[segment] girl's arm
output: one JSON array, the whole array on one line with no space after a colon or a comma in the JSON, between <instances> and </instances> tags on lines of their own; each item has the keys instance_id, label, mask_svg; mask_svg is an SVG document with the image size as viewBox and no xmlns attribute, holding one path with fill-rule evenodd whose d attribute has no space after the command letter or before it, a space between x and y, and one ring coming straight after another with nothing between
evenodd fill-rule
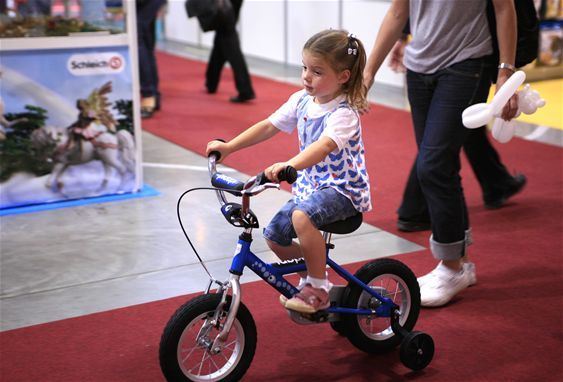
<instances>
[{"instance_id":1,"label":"girl's arm","mask_svg":"<svg viewBox=\"0 0 563 382\"><path fill-rule=\"evenodd\" d=\"M286 162L276 163L266 169L264 172L267 178L278 183L278 173L284 169L289 165L293 167L297 170L300 170L311 167L325 159L328 155L338 147L336 143L329 137L324 136L310 145L304 150Z\"/></svg>"},{"instance_id":2,"label":"girl's arm","mask_svg":"<svg viewBox=\"0 0 563 382\"><path fill-rule=\"evenodd\" d=\"M515 61L517 30L516 25L516 14L513 1L499 0L493 0L496 22L497 35L499 50L499 63L505 63L513 66ZM517 111L517 96L515 95L509 101L503 110L502 117L507 120L513 118ZM509 68L499 69L496 85L497 92L513 73Z\"/></svg>"},{"instance_id":3,"label":"girl's arm","mask_svg":"<svg viewBox=\"0 0 563 382\"><path fill-rule=\"evenodd\" d=\"M368 89L372 86L375 75L389 52L395 43L400 38L409 16L409 0L393 0L390 8L386 14L381 25L375 41L367 61L364 71L364 84Z\"/></svg>"},{"instance_id":4,"label":"girl's arm","mask_svg":"<svg viewBox=\"0 0 563 382\"><path fill-rule=\"evenodd\" d=\"M225 143L215 140L208 143L206 151L207 156L211 151L219 151L221 155L220 161L222 161L230 154L244 148L258 143L268 139L277 134L280 130L275 127L267 118L255 124L228 142Z\"/></svg>"}]
</instances>

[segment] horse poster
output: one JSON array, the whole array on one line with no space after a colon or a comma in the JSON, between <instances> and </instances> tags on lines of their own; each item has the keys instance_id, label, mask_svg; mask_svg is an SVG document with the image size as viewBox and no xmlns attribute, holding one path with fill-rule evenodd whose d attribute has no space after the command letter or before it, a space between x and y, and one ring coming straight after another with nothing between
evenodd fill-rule
<instances>
[{"instance_id":1,"label":"horse poster","mask_svg":"<svg viewBox=\"0 0 563 382\"><path fill-rule=\"evenodd\" d=\"M101 48L63 49L1 52L0 59L0 208L107 195L136 192L140 190L142 183L142 174L140 160L140 126L135 126L132 111L133 87L128 47L105 47Z\"/></svg>"}]
</instances>

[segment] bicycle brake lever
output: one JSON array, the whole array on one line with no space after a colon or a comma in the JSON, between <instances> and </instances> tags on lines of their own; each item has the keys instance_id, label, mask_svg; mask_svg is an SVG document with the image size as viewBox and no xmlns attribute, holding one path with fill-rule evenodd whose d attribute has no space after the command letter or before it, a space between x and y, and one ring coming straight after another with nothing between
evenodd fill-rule
<instances>
[{"instance_id":1,"label":"bicycle brake lever","mask_svg":"<svg viewBox=\"0 0 563 382\"><path fill-rule=\"evenodd\" d=\"M247 189L242 190L241 192L243 195L254 196L262 192L267 189L273 188L280 189L280 185L276 183L266 183L256 186L251 186Z\"/></svg>"}]
</instances>

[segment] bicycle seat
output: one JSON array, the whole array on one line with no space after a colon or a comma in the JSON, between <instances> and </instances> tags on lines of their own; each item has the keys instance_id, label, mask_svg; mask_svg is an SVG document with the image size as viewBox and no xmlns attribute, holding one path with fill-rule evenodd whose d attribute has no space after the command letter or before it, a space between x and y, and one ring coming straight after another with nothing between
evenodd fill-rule
<instances>
[{"instance_id":1,"label":"bicycle seat","mask_svg":"<svg viewBox=\"0 0 563 382\"><path fill-rule=\"evenodd\" d=\"M332 223L319 227L319 230L326 232L340 234L346 234L351 233L358 229L362 223L363 217L362 213L357 213L357 214L346 219Z\"/></svg>"}]
</instances>

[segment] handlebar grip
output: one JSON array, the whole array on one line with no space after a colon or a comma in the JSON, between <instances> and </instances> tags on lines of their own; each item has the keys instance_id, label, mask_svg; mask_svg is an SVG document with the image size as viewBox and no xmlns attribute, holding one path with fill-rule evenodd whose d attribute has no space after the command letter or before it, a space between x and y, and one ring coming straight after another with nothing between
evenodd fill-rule
<instances>
[{"instance_id":1,"label":"handlebar grip","mask_svg":"<svg viewBox=\"0 0 563 382\"><path fill-rule=\"evenodd\" d=\"M221 157L221 153L218 151L213 151L209 153L208 157L214 156L216 157L216 161L219 161ZM225 142L225 140L224 139L216 138L218 139L213 139L221 142Z\"/></svg>"},{"instance_id":2,"label":"handlebar grip","mask_svg":"<svg viewBox=\"0 0 563 382\"><path fill-rule=\"evenodd\" d=\"M209 153L208 157L214 156L216 157L216 161L220 160L221 156L221 153L218 151L213 151Z\"/></svg>"},{"instance_id":3,"label":"handlebar grip","mask_svg":"<svg viewBox=\"0 0 563 382\"><path fill-rule=\"evenodd\" d=\"M295 168L291 166L287 166L287 167L278 173L278 179L281 181L285 181L289 184L293 184L296 181L297 177L297 172Z\"/></svg>"},{"instance_id":4,"label":"handlebar grip","mask_svg":"<svg viewBox=\"0 0 563 382\"><path fill-rule=\"evenodd\" d=\"M295 182L297 178L297 171L291 166L287 166L286 168L282 170L278 173L278 177L279 181L285 181L289 184L291 184ZM262 172L258 175L257 176L257 180L256 184L261 185L271 181L266 177L264 172Z\"/></svg>"}]
</instances>

